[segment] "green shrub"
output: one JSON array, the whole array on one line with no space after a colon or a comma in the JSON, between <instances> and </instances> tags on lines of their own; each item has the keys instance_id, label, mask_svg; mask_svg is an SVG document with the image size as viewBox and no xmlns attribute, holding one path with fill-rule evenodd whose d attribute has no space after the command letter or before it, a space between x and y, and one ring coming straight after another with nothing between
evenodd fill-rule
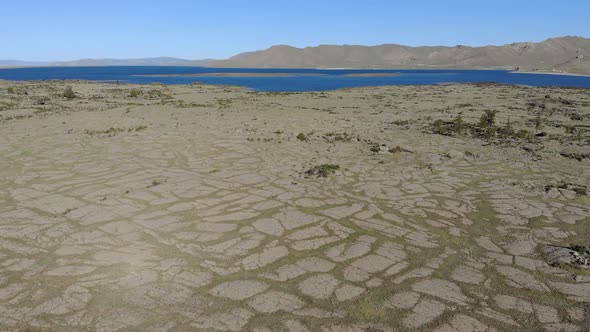
<instances>
[{"instance_id":1,"label":"green shrub","mask_svg":"<svg viewBox=\"0 0 590 332\"><path fill-rule=\"evenodd\" d=\"M330 164L321 164L323 165L314 166L303 173L307 176L311 176L322 177L326 178L331 174L335 172L340 169L340 165Z\"/></svg>"},{"instance_id":2,"label":"green shrub","mask_svg":"<svg viewBox=\"0 0 590 332\"><path fill-rule=\"evenodd\" d=\"M570 248L584 255L586 254L590 254L590 246L582 245L572 244L571 243Z\"/></svg>"},{"instance_id":3,"label":"green shrub","mask_svg":"<svg viewBox=\"0 0 590 332\"><path fill-rule=\"evenodd\" d=\"M76 98L76 94L73 90L71 86L67 86L62 94L62 97L69 99L73 99Z\"/></svg>"},{"instance_id":4,"label":"green shrub","mask_svg":"<svg viewBox=\"0 0 590 332\"><path fill-rule=\"evenodd\" d=\"M128 95L129 97L136 98L140 96L141 95L141 91L139 90L131 90Z\"/></svg>"}]
</instances>

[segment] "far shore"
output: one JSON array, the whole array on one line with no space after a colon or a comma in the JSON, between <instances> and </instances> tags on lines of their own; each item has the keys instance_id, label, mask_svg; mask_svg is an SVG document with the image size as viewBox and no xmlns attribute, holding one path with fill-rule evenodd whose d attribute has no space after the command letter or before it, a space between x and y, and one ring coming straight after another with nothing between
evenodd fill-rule
<instances>
[{"instance_id":1,"label":"far shore","mask_svg":"<svg viewBox=\"0 0 590 332\"><path fill-rule=\"evenodd\" d=\"M320 76L325 74L315 73L270 73L248 72L225 72L221 73L205 73L183 74L157 74L135 75L132 76L149 77L284 77L307 76Z\"/></svg>"},{"instance_id":2,"label":"far shore","mask_svg":"<svg viewBox=\"0 0 590 332\"><path fill-rule=\"evenodd\" d=\"M352 73L348 74L344 74L343 76L350 77L391 77L400 76L400 74L398 73Z\"/></svg>"},{"instance_id":3,"label":"far shore","mask_svg":"<svg viewBox=\"0 0 590 332\"><path fill-rule=\"evenodd\" d=\"M510 71L510 73L520 74L539 74L552 75L573 76L577 76L586 77L590 76L590 74L571 73L565 72L544 71L522 71L512 70L514 71Z\"/></svg>"},{"instance_id":4,"label":"far shore","mask_svg":"<svg viewBox=\"0 0 590 332\"><path fill-rule=\"evenodd\" d=\"M157 74L135 75L133 76L148 77L284 77L307 76L323 76L328 74L316 73L264 73L252 72L248 73L244 72L237 73L233 72L229 72L225 73L206 73L184 74ZM399 73L349 73L341 75L347 77L392 77L399 76Z\"/></svg>"}]
</instances>

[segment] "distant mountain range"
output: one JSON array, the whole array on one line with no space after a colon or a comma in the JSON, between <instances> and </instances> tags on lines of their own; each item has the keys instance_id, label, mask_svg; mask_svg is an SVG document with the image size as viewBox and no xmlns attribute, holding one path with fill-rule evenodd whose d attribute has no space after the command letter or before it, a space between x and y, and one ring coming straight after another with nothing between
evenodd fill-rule
<instances>
[{"instance_id":1,"label":"distant mountain range","mask_svg":"<svg viewBox=\"0 0 590 332\"><path fill-rule=\"evenodd\" d=\"M462 68L511 69L573 72L590 74L590 39L578 37L560 37L537 43L526 42L497 46L472 47L459 45L452 47L442 46L428 47L414 47L392 44L373 46L341 45L322 45L314 47L298 48L287 46L274 46L266 50L239 54L226 60L212 62L210 66L224 67L271 68L275 67L320 68Z\"/></svg>"},{"instance_id":2,"label":"distant mountain range","mask_svg":"<svg viewBox=\"0 0 590 332\"><path fill-rule=\"evenodd\" d=\"M423 68L434 69L439 68L478 69L515 69L525 71L549 71L590 74L590 39L568 36L549 39L538 43L523 42L497 46L474 47L459 45L451 47L447 46L432 46L414 47L392 44L373 46L345 45L323 45L312 47L300 48L284 45L273 46L265 50L242 53L225 60L190 60L164 57L139 59L90 59L62 62L38 62L0 61L0 66L109 66L132 65L162 66L171 65L247 68Z\"/></svg>"},{"instance_id":3,"label":"distant mountain range","mask_svg":"<svg viewBox=\"0 0 590 332\"><path fill-rule=\"evenodd\" d=\"M0 67L21 67L44 66L67 66L71 67L78 66L169 66L173 65L178 66L204 66L210 63L213 59L197 60L190 60L168 57L158 57L154 58L124 59L83 59L71 61L43 62L31 62L15 60L0 60Z\"/></svg>"}]
</instances>

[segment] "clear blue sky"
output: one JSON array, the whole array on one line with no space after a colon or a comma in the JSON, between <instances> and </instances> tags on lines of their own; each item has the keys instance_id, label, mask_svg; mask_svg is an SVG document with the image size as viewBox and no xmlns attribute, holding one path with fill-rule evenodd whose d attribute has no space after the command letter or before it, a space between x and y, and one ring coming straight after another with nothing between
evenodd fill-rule
<instances>
[{"instance_id":1,"label":"clear blue sky","mask_svg":"<svg viewBox=\"0 0 590 332\"><path fill-rule=\"evenodd\" d=\"M473 45L502 44L517 41L540 41L546 38L567 35L590 37L590 0L500 0L488 1L470 0L356 1L340 0L245 0L241 1L223 0L192 1L188 0L103 0L99 1L85 0L0 0L1 59L44 60L69 60L83 58L120 58L170 56L192 59L211 58L224 58L240 52L263 49L275 44L287 44L301 47L322 44L358 44L371 45L389 43L412 45Z\"/></svg>"}]
</instances>

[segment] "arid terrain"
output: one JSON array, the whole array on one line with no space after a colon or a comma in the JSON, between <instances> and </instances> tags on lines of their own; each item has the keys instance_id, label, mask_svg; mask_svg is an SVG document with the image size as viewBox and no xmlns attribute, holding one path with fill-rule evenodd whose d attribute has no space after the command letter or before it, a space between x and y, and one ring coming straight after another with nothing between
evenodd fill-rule
<instances>
[{"instance_id":1,"label":"arid terrain","mask_svg":"<svg viewBox=\"0 0 590 332\"><path fill-rule=\"evenodd\" d=\"M121 85L80 81L0 82L0 331L485 331L590 331L590 90L496 85L455 85L376 87L309 93L255 93L239 87L206 86Z\"/></svg>"}]
</instances>

